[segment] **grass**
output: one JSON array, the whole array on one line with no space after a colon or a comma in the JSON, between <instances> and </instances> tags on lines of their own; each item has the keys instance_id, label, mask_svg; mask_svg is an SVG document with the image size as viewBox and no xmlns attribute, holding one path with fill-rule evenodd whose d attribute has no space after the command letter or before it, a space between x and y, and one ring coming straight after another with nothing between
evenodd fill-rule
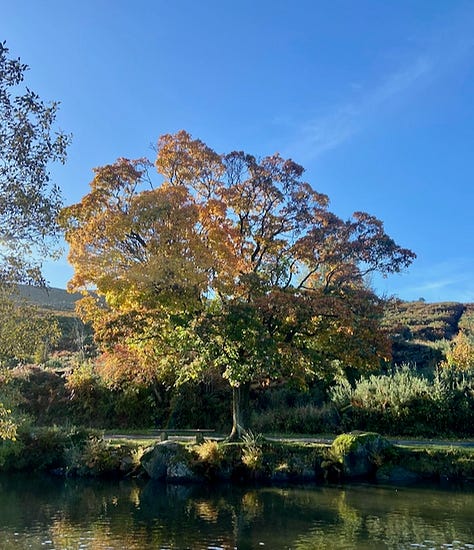
<instances>
[{"instance_id":1,"label":"grass","mask_svg":"<svg viewBox=\"0 0 474 550\"><path fill-rule=\"evenodd\" d=\"M474 453L474 439L472 438L456 441L440 438L435 439L419 438L415 439L389 436L385 438L390 442L402 448L415 450L426 449L445 451L452 449L457 449L465 451L468 453ZM154 443L160 441L159 436L154 435L152 429L138 430L122 430L118 431L108 430L104 431L104 438L111 444L115 446L124 445L136 447L141 446L149 446ZM333 434L318 434L314 435L302 434L290 434L271 433L269 434L264 434L264 437L282 445L296 447L328 447L337 435ZM188 443L195 438L172 436L173 441ZM223 434L216 434L211 438L206 439L219 440L226 438ZM472 444L473 447L469 447L464 444Z\"/></svg>"}]
</instances>

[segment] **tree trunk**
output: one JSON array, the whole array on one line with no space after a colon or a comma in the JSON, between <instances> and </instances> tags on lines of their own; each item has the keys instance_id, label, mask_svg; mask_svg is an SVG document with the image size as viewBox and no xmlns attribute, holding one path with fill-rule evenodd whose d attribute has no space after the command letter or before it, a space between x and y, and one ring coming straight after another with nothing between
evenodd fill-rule
<instances>
[{"instance_id":1,"label":"tree trunk","mask_svg":"<svg viewBox=\"0 0 474 550\"><path fill-rule=\"evenodd\" d=\"M228 438L229 441L233 441L240 440L247 430L249 422L249 405L250 383L246 382L238 386L232 386L232 414L233 420L232 431Z\"/></svg>"}]
</instances>

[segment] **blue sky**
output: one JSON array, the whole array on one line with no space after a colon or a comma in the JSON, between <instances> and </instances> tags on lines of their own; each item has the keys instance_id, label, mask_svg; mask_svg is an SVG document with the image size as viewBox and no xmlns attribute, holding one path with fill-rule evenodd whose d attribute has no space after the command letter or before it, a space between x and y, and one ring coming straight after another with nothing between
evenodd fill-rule
<instances>
[{"instance_id":1,"label":"blue sky","mask_svg":"<svg viewBox=\"0 0 474 550\"><path fill-rule=\"evenodd\" d=\"M6 40L13 56L20 56L30 67L27 84L45 99L60 99L59 125L74 136L67 164L53 171L68 204L78 201L87 191L93 167L112 162L118 157L153 156L150 146L162 134L184 128L219 152L243 149L258 156L278 152L306 166L306 180L331 198L331 209L343 218L360 209L383 219L387 231L399 244L415 251L419 257L405 274L371 281L379 293L410 300L422 297L429 301L474 301L474 5L473 1L404 0L390 1L366 0L244 0L240 1L190 0L83 0L79 2L60 0L0 0L0 39ZM64 260L46 268L51 285L64 287L71 273Z\"/></svg>"}]
</instances>

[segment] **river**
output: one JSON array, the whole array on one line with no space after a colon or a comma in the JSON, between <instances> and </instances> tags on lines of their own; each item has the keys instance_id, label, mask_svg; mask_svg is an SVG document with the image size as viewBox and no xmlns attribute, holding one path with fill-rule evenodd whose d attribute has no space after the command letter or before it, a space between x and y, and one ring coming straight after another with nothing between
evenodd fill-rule
<instances>
[{"instance_id":1,"label":"river","mask_svg":"<svg viewBox=\"0 0 474 550\"><path fill-rule=\"evenodd\" d=\"M112 549L142 550L153 549L229 549L312 550L355 549L474 548L474 487L441 487L435 486L389 487L357 484L340 487L331 486L245 487L221 485L212 487L164 485L152 482L117 481L96 481L19 475L0 478L0 548L6 550L19 549L89 549L93 550Z\"/></svg>"}]
</instances>

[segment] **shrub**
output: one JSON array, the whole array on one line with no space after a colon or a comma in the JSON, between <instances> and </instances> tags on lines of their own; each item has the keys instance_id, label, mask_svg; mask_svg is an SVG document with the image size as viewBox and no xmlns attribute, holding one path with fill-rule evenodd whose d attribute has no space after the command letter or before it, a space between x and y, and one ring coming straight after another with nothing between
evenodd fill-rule
<instances>
[{"instance_id":1,"label":"shrub","mask_svg":"<svg viewBox=\"0 0 474 550\"><path fill-rule=\"evenodd\" d=\"M195 466L196 471L208 478L215 478L219 472L224 461L224 455L222 447L215 441L208 440L196 446L194 446L192 450L197 457L197 462Z\"/></svg>"},{"instance_id":2,"label":"shrub","mask_svg":"<svg viewBox=\"0 0 474 550\"><path fill-rule=\"evenodd\" d=\"M311 434L337 431L339 416L333 404L325 404L318 406L309 404L307 405L297 406L290 408L284 408L270 409L263 412L254 414L252 420L252 425L255 430L264 433L275 433L275 432Z\"/></svg>"},{"instance_id":3,"label":"shrub","mask_svg":"<svg viewBox=\"0 0 474 550\"><path fill-rule=\"evenodd\" d=\"M262 446L263 442L263 438L261 434L255 434L249 430L242 437L243 444L242 447L242 462L250 471L254 473L262 467L263 461L263 451Z\"/></svg>"},{"instance_id":4,"label":"shrub","mask_svg":"<svg viewBox=\"0 0 474 550\"><path fill-rule=\"evenodd\" d=\"M432 381L419 375L405 366L388 375L374 375L357 381L353 388L347 381L342 381L335 385L330 394L331 400L341 413L341 428L346 431L354 429L377 431L385 434L418 436L451 435L468 435L474 432L474 379L468 377L466 373L457 373L447 370L440 370Z\"/></svg>"},{"instance_id":5,"label":"shrub","mask_svg":"<svg viewBox=\"0 0 474 550\"><path fill-rule=\"evenodd\" d=\"M67 467L67 451L74 447L82 447L90 435L88 431L73 428L63 429L56 427L38 428L24 425L19 428L16 441L4 442L0 444L0 468L5 471L23 470L34 471L41 471Z\"/></svg>"},{"instance_id":6,"label":"shrub","mask_svg":"<svg viewBox=\"0 0 474 550\"><path fill-rule=\"evenodd\" d=\"M90 437L87 441L83 448L81 453L77 455L78 463L68 465L71 471L81 476L106 476L116 475L120 470L122 462L125 456L130 456L130 449L120 446L113 446L109 444L100 437Z\"/></svg>"},{"instance_id":7,"label":"shrub","mask_svg":"<svg viewBox=\"0 0 474 550\"><path fill-rule=\"evenodd\" d=\"M95 419L100 419L99 422L105 418L110 417L111 413L110 393L96 373L93 366L90 362L85 362L74 370L68 375L65 387L69 394L71 414L77 423L91 426Z\"/></svg>"}]
</instances>

